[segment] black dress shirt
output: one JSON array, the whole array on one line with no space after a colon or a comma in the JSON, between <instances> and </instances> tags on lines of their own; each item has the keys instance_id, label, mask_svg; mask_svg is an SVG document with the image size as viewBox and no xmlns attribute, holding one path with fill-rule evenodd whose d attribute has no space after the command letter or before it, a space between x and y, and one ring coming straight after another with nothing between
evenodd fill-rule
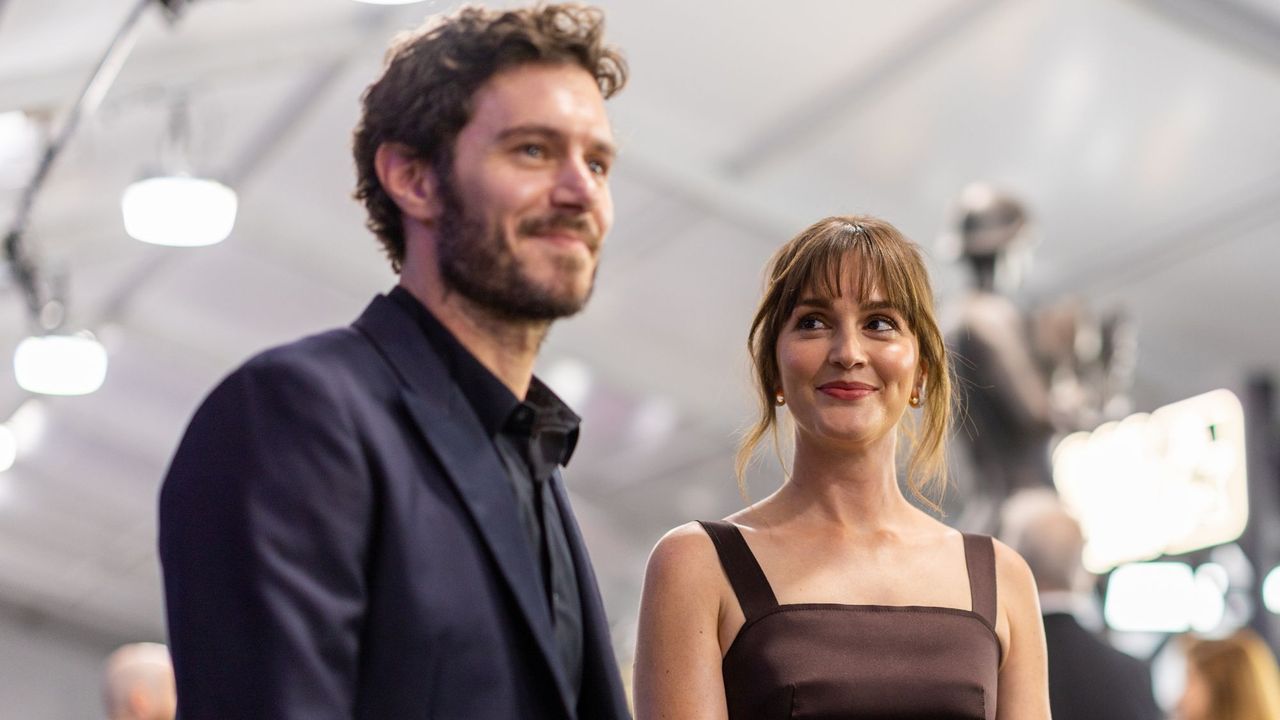
<instances>
[{"instance_id":1,"label":"black dress shirt","mask_svg":"<svg viewBox=\"0 0 1280 720\"><path fill-rule=\"evenodd\" d=\"M526 398L522 402L484 366L408 291L398 285L388 295L407 310L449 366L449 371L493 441L505 467L524 530L530 542L531 557L539 568L562 664L574 692L580 690L583 650L583 631L579 587L566 535L549 481L557 467L566 465L576 445L580 418L541 381L533 377Z\"/></svg>"}]
</instances>

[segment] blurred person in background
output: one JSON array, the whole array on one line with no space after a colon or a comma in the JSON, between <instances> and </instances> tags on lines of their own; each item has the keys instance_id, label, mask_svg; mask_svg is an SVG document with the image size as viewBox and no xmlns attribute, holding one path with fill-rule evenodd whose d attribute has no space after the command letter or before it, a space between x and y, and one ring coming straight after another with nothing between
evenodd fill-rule
<instances>
[{"instance_id":1,"label":"blurred person in background","mask_svg":"<svg viewBox=\"0 0 1280 720\"><path fill-rule=\"evenodd\" d=\"M103 690L104 707L109 720L173 720L176 712L176 698L174 676L168 648L158 643L135 643L121 646L109 656L104 665Z\"/></svg>"},{"instance_id":2,"label":"blurred person in background","mask_svg":"<svg viewBox=\"0 0 1280 720\"><path fill-rule=\"evenodd\" d=\"M963 502L964 512L958 525L989 532L997 528L1000 503L1020 488L1049 487L1052 483L1048 443L1055 429L1050 385L1034 351L1029 314L1010 297L1021 281L1022 267L1029 257L1030 234L1028 213L1020 200L983 182L966 186L957 200L948 241L970 270L971 288L948 307L947 349L955 358L954 368L965 419L955 437L965 451L971 470Z\"/></svg>"},{"instance_id":3,"label":"blurred person in background","mask_svg":"<svg viewBox=\"0 0 1280 720\"><path fill-rule=\"evenodd\" d=\"M609 179L616 148L604 101L626 83L626 62L603 38L603 12L573 3L504 10L465 6L395 40L380 78L366 89L354 142L358 197L400 283L372 301L353 324L263 352L230 374L198 409L170 466L161 494L159 545L181 714L184 720L620 719L629 715L597 583L560 474L577 442L580 418L532 373L551 322L580 312L591 294L602 244L614 218Z\"/></svg>"},{"instance_id":4,"label":"blurred person in background","mask_svg":"<svg viewBox=\"0 0 1280 720\"><path fill-rule=\"evenodd\" d=\"M1186 663L1186 682L1183 694L1176 707L1175 720L1275 720L1280 717L1280 674L1275 657L1263 639L1249 629L1241 629L1225 639L1204 639L1187 636L1183 638Z\"/></svg>"},{"instance_id":5,"label":"blurred person in background","mask_svg":"<svg viewBox=\"0 0 1280 720\"><path fill-rule=\"evenodd\" d=\"M1078 618L1097 614L1087 590L1090 577L1081 565L1084 540L1078 522L1065 510L1055 492L1046 488L1019 491L1002 508L1002 539L1026 560L1038 587L1047 643L1050 702L1054 720L1157 720L1162 716L1153 698L1150 671L1142 661L1113 648L1083 626Z\"/></svg>"},{"instance_id":6,"label":"blurred person in background","mask_svg":"<svg viewBox=\"0 0 1280 720\"><path fill-rule=\"evenodd\" d=\"M690 523L667 533L652 551L642 594L635 668L637 718L774 719L805 717L923 717L974 720L1048 720L1049 711L1043 634L1032 575L1016 553L988 536L968 535L946 526L906 498L896 469L900 434L909 456L905 483L914 502L938 510L926 489L945 488L944 445L953 401L948 357L934 315L932 290L919 248L889 223L870 216L841 216L819 220L780 248L768 265L765 293L748 334L760 413L737 455L739 482L759 442L778 432L779 410L786 407L795 427L793 464L778 491L722 521Z\"/></svg>"},{"instance_id":7,"label":"blurred person in background","mask_svg":"<svg viewBox=\"0 0 1280 720\"><path fill-rule=\"evenodd\" d=\"M960 481L967 484L957 527L992 532L998 527L1000 504L1018 489L1052 488L1050 448L1053 434L1093 428L1105 419L1117 419L1130 411L1129 394L1137 352L1134 324L1122 310L1097 316L1080 297L1061 296L1031 311L1014 299L1033 246L1030 215L1020 198L983 182L965 186L954 207L951 231L942 238L945 249L965 261L970 271L971 287L947 307L947 348L955 356L955 369L966 419L955 438L965 451Z\"/></svg>"}]
</instances>

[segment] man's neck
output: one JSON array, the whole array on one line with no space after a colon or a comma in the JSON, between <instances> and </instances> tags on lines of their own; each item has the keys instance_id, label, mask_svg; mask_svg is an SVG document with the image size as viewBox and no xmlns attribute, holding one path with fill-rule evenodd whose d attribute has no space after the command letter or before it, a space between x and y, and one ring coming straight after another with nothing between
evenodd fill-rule
<instances>
[{"instance_id":1,"label":"man's neck","mask_svg":"<svg viewBox=\"0 0 1280 720\"><path fill-rule=\"evenodd\" d=\"M517 398L524 399L527 393L538 351L550 325L549 321L521 321L502 316L478 305L457 293L444 288L442 283L414 283L411 275L402 274L400 285L422 303L479 362L499 379Z\"/></svg>"}]
</instances>

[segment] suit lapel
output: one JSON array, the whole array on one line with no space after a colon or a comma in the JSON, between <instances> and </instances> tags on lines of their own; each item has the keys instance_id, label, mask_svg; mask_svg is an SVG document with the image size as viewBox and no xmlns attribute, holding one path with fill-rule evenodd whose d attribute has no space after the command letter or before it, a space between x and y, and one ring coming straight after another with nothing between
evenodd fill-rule
<instances>
[{"instance_id":1,"label":"suit lapel","mask_svg":"<svg viewBox=\"0 0 1280 720\"><path fill-rule=\"evenodd\" d=\"M617 666L608 625L596 578L579 528L571 508L561 473L556 470L551 479L552 487L577 575L583 619L583 631L582 716L594 718L629 718L620 673Z\"/></svg>"},{"instance_id":2,"label":"suit lapel","mask_svg":"<svg viewBox=\"0 0 1280 720\"><path fill-rule=\"evenodd\" d=\"M371 339L405 382L401 395L409 414L434 455L438 458L494 560L553 675L561 701L571 718L574 713L567 680L556 649L549 612L535 558L521 527L514 496L505 469L492 442L460 390L423 333L400 307L386 297L377 297L355 325Z\"/></svg>"}]
</instances>

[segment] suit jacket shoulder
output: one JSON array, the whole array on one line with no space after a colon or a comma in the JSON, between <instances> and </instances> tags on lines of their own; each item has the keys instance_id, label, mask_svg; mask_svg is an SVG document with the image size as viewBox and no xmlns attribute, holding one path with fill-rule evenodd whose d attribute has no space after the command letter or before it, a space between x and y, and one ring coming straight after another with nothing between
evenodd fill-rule
<instances>
[{"instance_id":1,"label":"suit jacket shoulder","mask_svg":"<svg viewBox=\"0 0 1280 720\"><path fill-rule=\"evenodd\" d=\"M1076 718L1094 720L1124 719L1129 720L1156 720L1160 713L1153 699L1150 672L1142 661L1113 648L1080 625L1071 615L1060 613L1052 613L1044 617L1048 652L1051 707L1055 720L1072 720Z\"/></svg>"}]
</instances>

